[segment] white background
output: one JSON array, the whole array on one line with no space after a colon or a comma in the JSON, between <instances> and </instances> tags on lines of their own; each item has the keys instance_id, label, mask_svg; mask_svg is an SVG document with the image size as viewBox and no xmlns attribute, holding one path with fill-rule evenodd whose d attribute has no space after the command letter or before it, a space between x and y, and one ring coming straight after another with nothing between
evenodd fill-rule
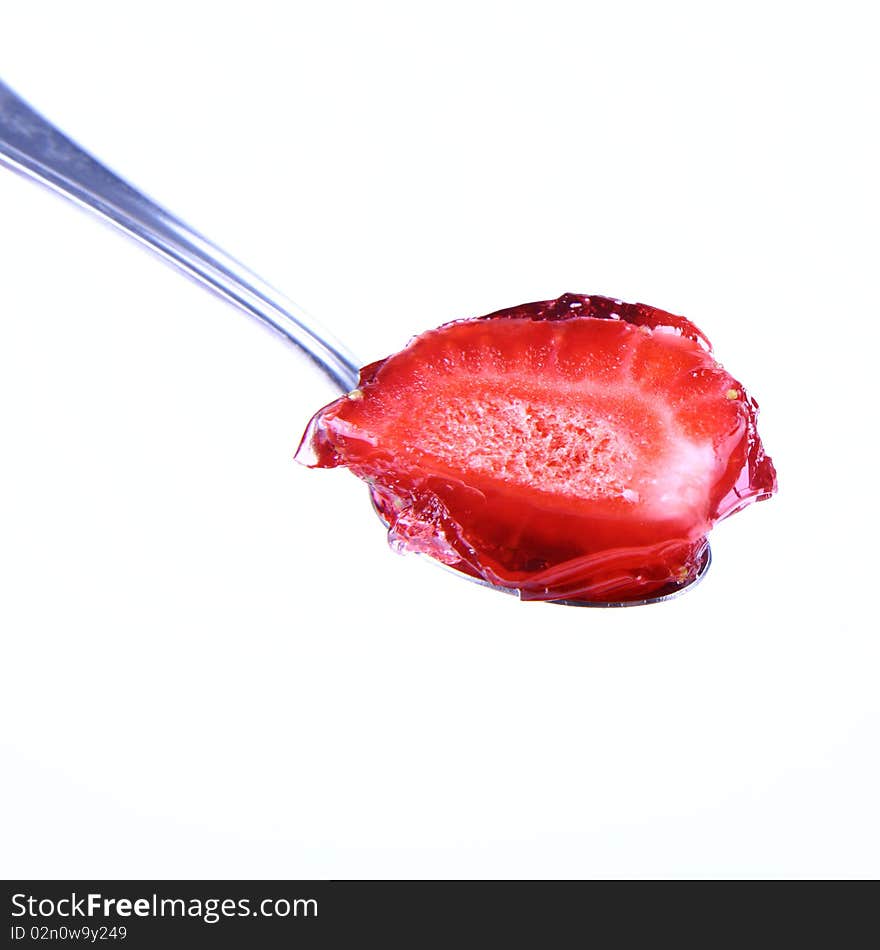
<instances>
[{"instance_id":1,"label":"white background","mask_svg":"<svg viewBox=\"0 0 880 950\"><path fill-rule=\"evenodd\" d=\"M570 291L605 293L687 314L710 335L720 359L762 403L761 432L779 470L781 494L719 526L713 537L715 564L703 586L669 604L613 612L521 604L389 551L361 484L344 471L306 471L290 460L306 421L334 393L291 348L106 226L27 181L0 170L0 644L1 875L14 877L877 876L880 871L876 516L878 179L877 56L866 3L469 3L19 4L3 11L0 76L86 147L298 300L368 362L400 348L412 334L449 320Z\"/></svg>"}]
</instances>

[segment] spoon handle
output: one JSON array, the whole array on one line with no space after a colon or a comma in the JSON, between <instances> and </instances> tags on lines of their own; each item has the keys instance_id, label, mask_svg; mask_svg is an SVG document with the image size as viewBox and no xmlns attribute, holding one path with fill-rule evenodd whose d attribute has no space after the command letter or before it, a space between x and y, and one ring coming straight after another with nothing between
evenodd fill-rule
<instances>
[{"instance_id":1,"label":"spoon handle","mask_svg":"<svg viewBox=\"0 0 880 950\"><path fill-rule=\"evenodd\" d=\"M106 219L254 317L268 325L302 349L342 391L353 389L358 379L358 362L289 300L233 258L112 172L32 109L7 86L0 81L0 163L43 184Z\"/></svg>"}]
</instances>

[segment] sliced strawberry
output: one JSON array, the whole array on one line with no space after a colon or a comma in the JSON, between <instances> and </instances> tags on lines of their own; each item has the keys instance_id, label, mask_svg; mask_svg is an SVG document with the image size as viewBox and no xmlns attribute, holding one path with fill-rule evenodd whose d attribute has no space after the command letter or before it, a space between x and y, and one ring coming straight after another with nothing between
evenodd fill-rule
<instances>
[{"instance_id":1,"label":"sliced strawberry","mask_svg":"<svg viewBox=\"0 0 880 950\"><path fill-rule=\"evenodd\" d=\"M454 322L415 338L402 352L362 370L359 388L318 412L304 437L298 458L315 467L346 466L371 485L375 505L389 525L389 537L396 549L422 552L495 585L517 589L524 599L637 600L690 581L698 568L712 523L776 490L775 472L755 430L757 406L713 358L707 338L687 320L640 304L568 294L557 300L525 305L477 319Z\"/></svg>"}]
</instances>

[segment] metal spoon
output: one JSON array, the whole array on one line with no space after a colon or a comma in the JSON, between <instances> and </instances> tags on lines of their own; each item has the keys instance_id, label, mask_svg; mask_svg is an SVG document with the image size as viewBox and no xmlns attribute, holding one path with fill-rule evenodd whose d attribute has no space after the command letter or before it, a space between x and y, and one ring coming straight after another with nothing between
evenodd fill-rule
<instances>
[{"instance_id":1,"label":"metal spoon","mask_svg":"<svg viewBox=\"0 0 880 950\"><path fill-rule=\"evenodd\" d=\"M229 255L127 183L72 141L0 81L0 163L38 182L104 218L274 330L304 351L343 393L356 387L360 363L335 339L288 299ZM697 576L688 584L641 601L613 602L557 601L564 604L595 607L632 606L665 601L691 588L703 578L712 559L707 545ZM479 580L475 582L509 593L517 593Z\"/></svg>"}]
</instances>

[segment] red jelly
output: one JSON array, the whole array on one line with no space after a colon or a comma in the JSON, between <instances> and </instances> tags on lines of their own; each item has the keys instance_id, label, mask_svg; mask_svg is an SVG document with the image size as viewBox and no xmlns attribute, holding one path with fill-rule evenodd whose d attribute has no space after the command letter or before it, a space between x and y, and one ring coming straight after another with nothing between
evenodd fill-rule
<instances>
[{"instance_id":1,"label":"red jelly","mask_svg":"<svg viewBox=\"0 0 880 950\"><path fill-rule=\"evenodd\" d=\"M642 304L630 304L604 297L567 294L557 300L522 305L481 318L454 322L416 337L400 353L362 369L358 388L316 413L305 435L296 458L313 467L345 466L368 483L395 550L422 552L467 574L516 591L527 600L627 601L652 597L693 581L706 548L706 536L715 522L776 491L776 473L756 431L757 404L713 357L708 339L688 320Z\"/></svg>"}]
</instances>

